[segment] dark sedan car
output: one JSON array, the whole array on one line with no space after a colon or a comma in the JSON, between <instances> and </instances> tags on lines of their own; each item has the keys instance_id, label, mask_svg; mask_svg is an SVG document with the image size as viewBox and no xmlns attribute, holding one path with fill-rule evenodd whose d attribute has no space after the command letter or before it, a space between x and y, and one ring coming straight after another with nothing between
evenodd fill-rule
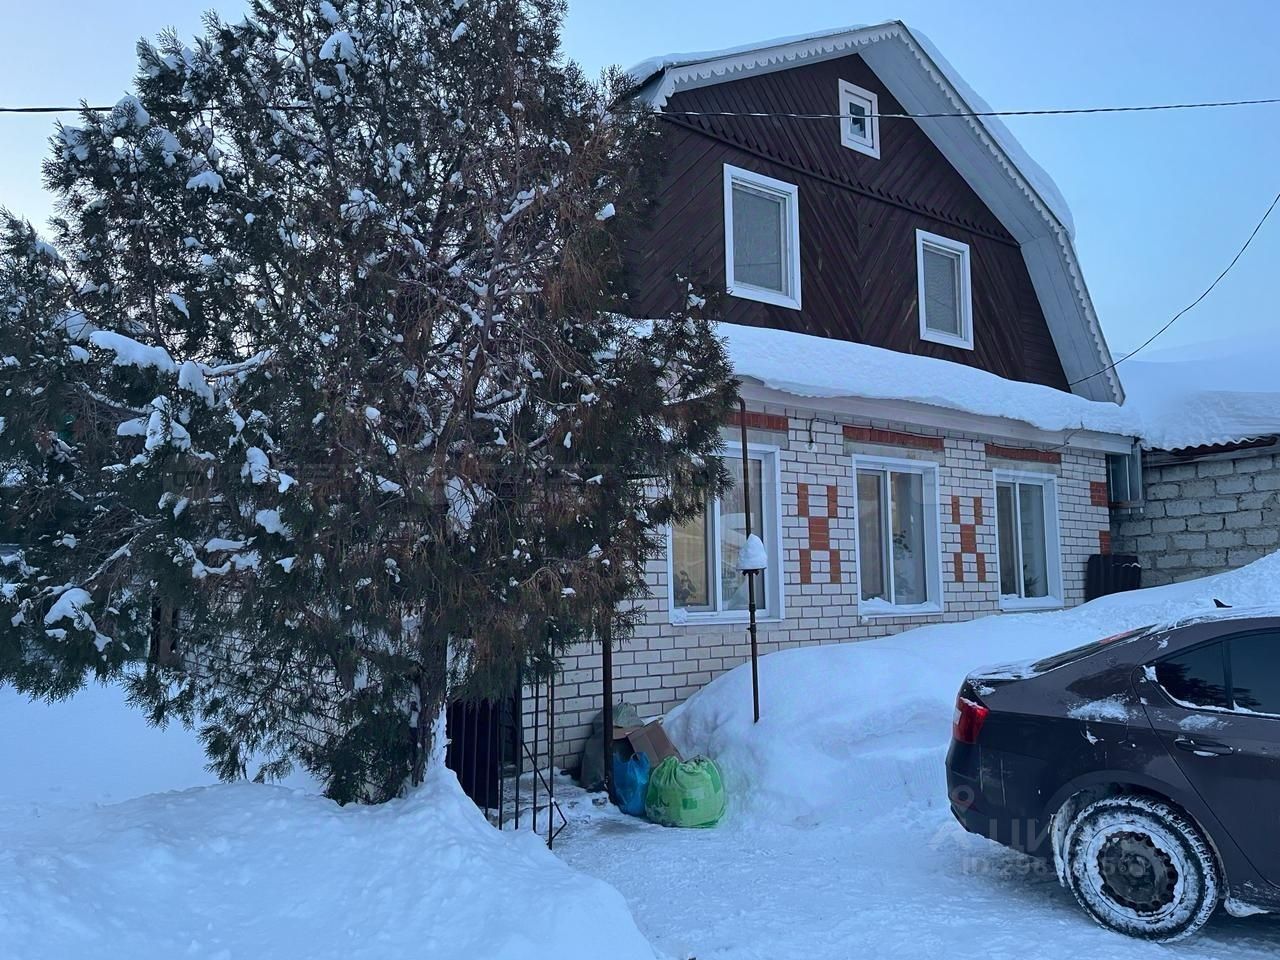
<instances>
[{"instance_id":1,"label":"dark sedan car","mask_svg":"<svg viewBox=\"0 0 1280 960\"><path fill-rule=\"evenodd\" d=\"M1098 922L1116 931L1162 942L1193 935L1221 904L1234 916L1280 911L1280 615L1248 615L1226 610L1218 616L1131 631L1029 665L980 671L968 677L959 694L947 771L952 811L966 829L1032 855L1054 858L1059 878Z\"/></svg>"}]
</instances>

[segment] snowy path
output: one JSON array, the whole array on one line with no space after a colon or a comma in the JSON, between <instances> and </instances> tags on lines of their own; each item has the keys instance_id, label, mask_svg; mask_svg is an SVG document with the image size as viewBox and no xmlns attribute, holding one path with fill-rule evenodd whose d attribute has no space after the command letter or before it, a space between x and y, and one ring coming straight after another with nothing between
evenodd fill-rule
<instances>
[{"instance_id":1,"label":"snowy path","mask_svg":"<svg viewBox=\"0 0 1280 960\"><path fill-rule=\"evenodd\" d=\"M988 960L1113 960L1180 958L1184 960L1262 960L1280 955L1280 918L1215 918L1198 938L1173 948L1127 940L1094 926L1052 875L1034 862L962 831L943 804L931 804L924 794L934 785L942 797L941 750L925 748L866 760L885 777L885 813L868 813L857 799L830 810L810 824L782 824L733 814L715 830L673 831L594 807L584 798L569 802L573 821L556 848L570 864L615 886L626 898L640 928L655 946L675 958L705 960L843 960L864 954L882 960L922 960L974 952Z\"/></svg>"}]
</instances>

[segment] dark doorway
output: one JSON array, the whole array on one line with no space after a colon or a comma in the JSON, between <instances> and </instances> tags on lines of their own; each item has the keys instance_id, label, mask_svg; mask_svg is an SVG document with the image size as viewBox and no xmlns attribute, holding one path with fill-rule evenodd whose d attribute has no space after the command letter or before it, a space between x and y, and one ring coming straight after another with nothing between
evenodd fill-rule
<instances>
[{"instance_id":1,"label":"dark doorway","mask_svg":"<svg viewBox=\"0 0 1280 960\"><path fill-rule=\"evenodd\" d=\"M501 700L455 701L448 710L446 734L449 740L446 756L446 766L455 772L464 791L476 804L487 812L501 809L504 778L518 772L520 739L520 708L518 695Z\"/></svg>"}]
</instances>

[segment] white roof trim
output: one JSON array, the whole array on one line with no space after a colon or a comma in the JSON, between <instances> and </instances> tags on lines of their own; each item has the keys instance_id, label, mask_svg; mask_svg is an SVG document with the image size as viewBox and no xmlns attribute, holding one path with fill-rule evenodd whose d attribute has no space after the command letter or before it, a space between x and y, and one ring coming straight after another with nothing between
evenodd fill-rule
<instances>
[{"instance_id":1,"label":"white roof trim","mask_svg":"<svg viewBox=\"0 0 1280 960\"><path fill-rule=\"evenodd\" d=\"M1086 377L1109 366L1113 361L1080 268L1072 239L1070 214L1051 180L1021 149L1006 128L994 118L966 117L962 122L943 117L916 122L971 185L1020 244L1068 380ZM717 52L668 56L646 61L628 71L640 86L639 95L660 111L678 92L859 52L909 112L981 112L989 108L968 88L927 39L897 20L876 25L844 29ZM1080 396L1122 403L1124 391L1115 369L1108 369L1073 388ZM912 83L923 75L930 84ZM1001 172L998 178L991 176L993 166ZM1020 203L1008 194L1011 185Z\"/></svg>"}]
</instances>

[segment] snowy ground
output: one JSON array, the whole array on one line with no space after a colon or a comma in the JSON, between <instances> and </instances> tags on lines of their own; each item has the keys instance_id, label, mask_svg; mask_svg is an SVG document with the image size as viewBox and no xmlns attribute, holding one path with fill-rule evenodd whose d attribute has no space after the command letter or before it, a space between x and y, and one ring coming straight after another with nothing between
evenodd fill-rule
<instances>
[{"instance_id":1,"label":"snowy ground","mask_svg":"<svg viewBox=\"0 0 1280 960\"><path fill-rule=\"evenodd\" d=\"M182 956L217 960L463 958L470 960L650 960L653 946L675 960L930 958L977 950L988 960L1156 960L1259 960L1280 955L1280 918L1216 919L1193 941L1170 948L1125 940L1093 926L1051 876L1031 861L961 831L946 807L942 768L955 692L963 675L981 664L1038 657L1131 626L1209 610L1213 596L1243 607L1280 599L1279 554L1219 578L1110 598L1064 613L1002 617L922 629L881 641L784 651L763 659L761 724L750 723L750 673L740 669L720 678L667 718L672 735L687 753L704 752L720 760L731 796L729 813L715 830L683 831L650 826L557 785L570 824L550 855L537 837L501 835L486 825L449 777L439 777L415 797L379 808L341 809L305 791L245 784L212 787L193 737L181 730L153 731L110 689L93 687L67 704L45 706L0 693L0 957L156 960Z\"/></svg>"},{"instance_id":2,"label":"snowy ground","mask_svg":"<svg viewBox=\"0 0 1280 960\"><path fill-rule=\"evenodd\" d=\"M67 703L50 706L27 702L10 691L0 691L0 953L2 960L173 960L408 960L521 960L549 955L558 960L652 960L653 955L618 892L565 866L533 834L501 834L488 825L448 772L440 772L410 798L379 807L342 808L306 790L246 783L176 789L211 782L195 737L179 728L150 729L115 688L91 687ZM303 776L290 784L310 786Z\"/></svg>"},{"instance_id":3,"label":"snowy ground","mask_svg":"<svg viewBox=\"0 0 1280 960\"><path fill-rule=\"evenodd\" d=\"M1260 960L1280 955L1280 918L1215 918L1197 939L1171 948L1131 941L1098 928L1079 910L1070 894L1035 862L963 832L946 808L943 766L955 694L965 673L984 664L1036 657L1134 626L1210 610L1213 596L1238 605L1275 604L1280 597L1280 554L1223 577L1110 598L1064 613L1002 617L918 630L877 642L784 651L762 661L762 721L751 725L749 671L735 670L703 690L668 719L673 738L687 753L704 752L720 760L731 795L730 812L720 827L705 831L668 831L596 806L585 796L569 802L570 826L556 849L570 863L615 885L629 901L641 929L657 947L678 958L705 960L794 957L818 960L861 955L919 960L973 949L989 960L1188 958L1194 960Z\"/></svg>"}]
</instances>

